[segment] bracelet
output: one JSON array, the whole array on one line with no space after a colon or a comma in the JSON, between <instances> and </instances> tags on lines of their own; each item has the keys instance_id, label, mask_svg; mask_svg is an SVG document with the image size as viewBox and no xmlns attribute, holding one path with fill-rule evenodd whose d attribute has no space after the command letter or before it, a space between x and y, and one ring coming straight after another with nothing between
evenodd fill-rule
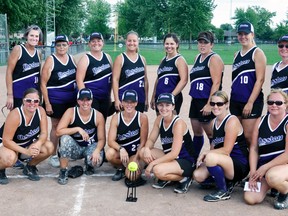
<instances>
[{"instance_id":1,"label":"bracelet","mask_svg":"<svg viewBox=\"0 0 288 216\"><path fill-rule=\"evenodd\" d=\"M118 151L120 152L122 148L123 150L123 148L124 147L120 146Z\"/></svg>"}]
</instances>

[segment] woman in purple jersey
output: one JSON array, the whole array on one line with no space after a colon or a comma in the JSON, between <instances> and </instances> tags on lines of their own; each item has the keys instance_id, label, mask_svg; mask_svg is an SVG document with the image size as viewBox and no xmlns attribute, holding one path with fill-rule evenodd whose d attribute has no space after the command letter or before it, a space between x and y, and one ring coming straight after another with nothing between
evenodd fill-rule
<instances>
[{"instance_id":1,"label":"woman in purple jersey","mask_svg":"<svg viewBox=\"0 0 288 216\"><path fill-rule=\"evenodd\" d=\"M31 25L25 30L24 36L27 40L25 44L21 45L16 45L13 49L9 57L6 72L6 78L7 98L6 105L7 109L11 110L16 107L20 107L22 104L22 97L25 90L29 88L35 88L39 89L38 82L40 72L41 60L40 54L35 48L42 39L42 32L40 28L36 25Z\"/></svg>"},{"instance_id":2,"label":"woman in purple jersey","mask_svg":"<svg viewBox=\"0 0 288 216\"><path fill-rule=\"evenodd\" d=\"M49 164L54 167L59 167L60 163L58 157L56 153L58 145L58 139L56 135L56 128L61 118L67 109L76 105L76 96L77 92L76 85L76 68L75 61L72 56L67 53L69 48L69 41L67 35L59 35L55 37L55 42L56 52L47 58L41 72L41 89L43 96L44 102L44 106L47 114L51 119L51 124L50 139L53 143L55 147L54 153L49 160Z\"/></svg>"},{"instance_id":3,"label":"woman in purple jersey","mask_svg":"<svg viewBox=\"0 0 288 216\"><path fill-rule=\"evenodd\" d=\"M244 192L244 198L245 202L251 205L261 203L264 199L268 190L274 188L280 192L274 203L274 209L284 209L288 208L288 138L287 134L288 126L288 120L287 109L288 99L287 94L279 89L272 89L267 98L268 114L257 120L253 131L252 142L250 146L249 160L250 166L250 176L248 186L248 190L252 190ZM261 191L256 192L257 189Z\"/></svg>"},{"instance_id":4,"label":"woman in purple jersey","mask_svg":"<svg viewBox=\"0 0 288 216\"><path fill-rule=\"evenodd\" d=\"M175 97L175 109L177 114L179 114L183 100L182 91L186 85L188 80L188 66L184 57L180 55L178 51L179 49L179 40L176 34L170 33L164 36L164 47L166 55L162 60L158 68L157 73L158 76L155 82L151 100L150 104L151 108L156 110L157 115L159 115L155 102L158 97L161 93L172 93Z\"/></svg>"}]
</instances>

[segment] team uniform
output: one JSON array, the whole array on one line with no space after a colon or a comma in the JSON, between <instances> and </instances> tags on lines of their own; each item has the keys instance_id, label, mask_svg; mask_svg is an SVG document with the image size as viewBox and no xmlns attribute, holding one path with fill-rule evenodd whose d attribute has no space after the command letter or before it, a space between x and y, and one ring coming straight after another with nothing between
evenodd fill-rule
<instances>
[{"instance_id":1,"label":"team uniform","mask_svg":"<svg viewBox=\"0 0 288 216\"><path fill-rule=\"evenodd\" d=\"M51 56L53 60L53 66L50 77L47 83L47 88L49 100L52 106L53 114L48 116L56 118L61 118L65 111L70 107L75 106L76 100L77 91L76 84L76 66L71 55L68 54L68 61L64 64L58 59L56 55L52 54Z\"/></svg>"},{"instance_id":2,"label":"team uniform","mask_svg":"<svg viewBox=\"0 0 288 216\"><path fill-rule=\"evenodd\" d=\"M288 65L287 65L283 68L280 69L279 67L281 63L281 61L274 64L273 69L271 80L271 88L279 88L283 90L284 92L288 93Z\"/></svg>"},{"instance_id":3,"label":"team uniform","mask_svg":"<svg viewBox=\"0 0 288 216\"><path fill-rule=\"evenodd\" d=\"M258 150L259 156L258 167L259 167L269 162L281 154L285 151L285 147L286 141L285 143L286 133L286 126L288 122L288 117L287 113L286 115L279 124L274 130L271 129L269 119L270 114L266 114L268 115L263 116L259 125L258 130L259 128L258 141L259 148Z\"/></svg>"},{"instance_id":4,"label":"team uniform","mask_svg":"<svg viewBox=\"0 0 288 216\"><path fill-rule=\"evenodd\" d=\"M145 85L144 81L145 71L145 65L142 59L141 55L138 54L138 58L134 61L133 61L124 53L122 53L123 60L119 82L119 97L120 101L125 90L131 89L136 91L138 95L138 105L136 106L136 110L142 112L144 111L145 107L145 98L146 100L144 85Z\"/></svg>"},{"instance_id":5,"label":"team uniform","mask_svg":"<svg viewBox=\"0 0 288 216\"><path fill-rule=\"evenodd\" d=\"M12 76L13 84L12 82L13 87L14 107L20 107L22 104L22 99L24 91L29 88L34 88L38 90L39 90L39 84L40 68L41 66L38 51L36 48L33 55L30 55L24 45L20 45L20 55L18 60L15 66Z\"/></svg>"},{"instance_id":6,"label":"team uniform","mask_svg":"<svg viewBox=\"0 0 288 216\"><path fill-rule=\"evenodd\" d=\"M248 101L251 94L253 90L256 80L256 72L254 58L254 54L258 47L254 46L243 56L239 50L234 60L232 68L232 78L231 97L230 108L231 114L238 116L242 116L242 112L244 107ZM254 103L253 108L249 117L246 118L257 118L261 116L263 107L263 94L262 89Z\"/></svg>"},{"instance_id":7,"label":"team uniform","mask_svg":"<svg viewBox=\"0 0 288 216\"><path fill-rule=\"evenodd\" d=\"M164 58L158 68L157 73L157 77L158 81L157 83L155 97L155 101L156 101L159 95L163 93L172 93L175 88L178 84L180 80L179 72L178 69L176 65L177 60L181 57L183 58L182 55L178 54L177 55L169 59L167 59L167 57ZM181 91L179 94L175 96L175 109L177 113L178 114L179 114L183 100L183 96ZM156 109L157 111L157 106Z\"/></svg>"},{"instance_id":8,"label":"team uniform","mask_svg":"<svg viewBox=\"0 0 288 216\"><path fill-rule=\"evenodd\" d=\"M40 126L41 116L39 108L38 107L29 123L27 122L26 121L22 105L21 107L16 108L20 116L20 122L18 127L14 134L13 141L18 145L24 148L28 148L31 144L37 140L40 134ZM4 123L0 130L0 143L2 143L2 139L4 127ZM18 155L19 159L25 159L25 155L22 155L20 152Z\"/></svg>"},{"instance_id":9,"label":"team uniform","mask_svg":"<svg viewBox=\"0 0 288 216\"><path fill-rule=\"evenodd\" d=\"M102 113L105 119L107 117L110 104L111 81L112 74L112 70L111 63L108 58L106 54L107 53L102 52L102 56L100 60L96 59L91 53L87 53L86 55L88 60L88 66L86 72L86 74L84 80L85 87L91 89L91 90L93 94L93 100L92 107L96 109Z\"/></svg>"},{"instance_id":10,"label":"team uniform","mask_svg":"<svg viewBox=\"0 0 288 216\"><path fill-rule=\"evenodd\" d=\"M233 182L234 181L239 181L246 177L248 175L249 171L248 152L248 148L244 134L243 130L237 137L232 150L230 154L230 156L233 162L234 172ZM218 128L216 124L216 119L214 120L213 125L213 135L212 144L215 150L224 146L225 132L225 128L227 123L232 116L231 114L228 114L224 119Z\"/></svg>"},{"instance_id":11,"label":"team uniform","mask_svg":"<svg viewBox=\"0 0 288 216\"><path fill-rule=\"evenodd\" d=\"M70 136L66 135L61 136L60 141L59 153L61 158L65 158L80 159L85 158L86 164L92 166L91 158L94 151L96 149L98 140L97 135L97 130L96 121L97 117L95 109L91 108L91 114L89 120L86 122L84 122L79 113L79 107L75 106L74 109L73 120L67 128L80 127L89 135L88 141L83 140L82 136L78 132ZM100 154L103 160L104 152L105 151L101 150Z\"/></svg>"},{"instance_id":12,"label":"team uniform","mask_svg":"<svg viewBox=\"0 0 288 216\"><path fill-rule=\"evenodd\" d=\"M141 128L140 117L140 113L141 112L137 111L134 116L132 120L128 123L125 122L124 119L122 112L121 111L118 115L118 123L116 141L121 147L125 148L125 149L129 156L130 157L136 154L139 146L140 144L140 134Z\"/></svg>"},{"instance_id":13,"label":"team uniform","mask_svg":"<svg viewBox=\"0 0 288 216\"><path fill-rule=\"evenodd\" d=\"M211 114L207 116L203 116L201 111L205 105L206 105L210 95L211 90L213 83L209 67L211 57L212 57L217 53L211 52L210 54L206 56L204 60L201 61L201 54L199 54L196 58L194 65L190 72L190 90L189 94L192 98L190 107L189 118L196 119L197 119L201 122L208 122L215 117L211 112ZM221 83L219 89L220 91L221 89ZM223 72L222 75L223 77Z\"/></svg>"},{"instance_id":14,"label":"team uniform","mask_svg":"<svg viewBox=\"0 0 288 216\"><path fill-rule=\"evenodd\" d=\"M194 148L192 139L188 129L187 127L187 131L183 136L182 146L179 154L176 160L179 164L182 170L184 170L183 174L181 174L185 177L191 177L193 172L194 171L196 167L195 166L196 159L195 158L195 150ZM176 121L180 119L179 116L175 116L172 121L168 127L169 128L165 128L163 118L161 119L160 126L160 138L163 150L165 154L169 153L172 149L173 139L174 135L173 134L173 128Z\"/></svg>"}]
</instances>

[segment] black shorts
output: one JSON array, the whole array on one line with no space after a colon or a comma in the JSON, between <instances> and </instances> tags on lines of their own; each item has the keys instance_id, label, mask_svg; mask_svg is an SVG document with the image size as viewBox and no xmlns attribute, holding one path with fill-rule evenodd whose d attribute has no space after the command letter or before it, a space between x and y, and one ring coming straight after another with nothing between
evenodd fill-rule
<instances>
[{"instance_id":1,"label":"black shorts","mask_svg":"<svg viewBox=\"0 0 288 216\"><path fill-rule=\"evenodd\" d=\"M184 159L176 159L176 160L183 171L183 172L182 176L187 177L192 177L192 175L196 167L194 162L193 164L191 161Z\"/></svg>"},{"instance_id":2,"label":"black shorts","mask_svg":"<svg viewBox=\"0 0 288 216\"><path fill-rule=\"evenodd\" d=\"M51 104L53 112L53 114L48 114L46 115L52 118L60 119L68 108L73 107L76 105L76 102L72 102L74 103L58 104ZM45 102L43 105L44 109L45 107Z\"/></svg>"},{"instance_id":3,"label":"black shorts","mask_svg":"<svg viewBox=\"0 0 288 216\"><path fill-rule=\"evenodd\" d=\"M248 117L243 117L242 114L244 107L246 104L247 103L232 101L230 101L230 107L229 105L230 112L231 114L239 117L240 116L244 119L253 119L261 117L263 109L263 102L257 102L253 104L253 107L251 113Z\"/></svg>"},{"instance_id":4,"label":"black shorts","mask_svg":"<svg viewBox=\"0 0 288 216\"><path fill-rule=\"evenodd\" d=\"M246 165L240 162L239 160L232 158L234 169L234 176L232 181L236 182L239 181L243 180L248 174L249 172L249 164Z\"/></svg>"},{"instance_id":5,"label":"black shorts","mask_svg":"<svg viewBox=\"0 0 288 216\"><path fill-rule=\"evenodd\" d=\"M197 119L200 122L206 123L211 121L211 120L215 118L214 114L211 111L211 114L206 116L203 116L201 111L200 110L204 109L203 108L207 103L207 99L192 99L191 101L189 114L189 118L193 119Z\"/></svg>"},{"instance_id":6,"label":"black shorts","mask_svg":"<svg viewBox=\"0 0 288 216\"><path fill-rule=\"evenodd\" d=\"M107 116L108 116L110 107L112 103L111 100L101 100L94 98L93 97L92 107L98 111L101 112L105 120L106 120Z\"/></svg>"},{"instance_id":7,"label":"black shorts","mask_svg":"<svg viewBox=\"0 0 288 216\"><path fill-rule=\"evenodd\" d=\"M175 107L174 109L178 115L180 112L181 107L183 102L183 96L181 91L178 95L176 95L174 99L175 99ZM156 112L159 113L159 110L157 109L157 105L155 108L156 108ZM155 98L155 103L156 105L157 98Z\"/></svg>"},{"instance_id":8,"label":"black shorts","mask_svg":"<svg viewBox=\"0 0 288 216\"><path fill-rule=\"evenodd\" d=\"M13 108L20 107L21 107L21 106L23 103L23 99L21 98L13 98L14 102L13 100L14 105L13 103Z\"/></svg>"}]
</instances>

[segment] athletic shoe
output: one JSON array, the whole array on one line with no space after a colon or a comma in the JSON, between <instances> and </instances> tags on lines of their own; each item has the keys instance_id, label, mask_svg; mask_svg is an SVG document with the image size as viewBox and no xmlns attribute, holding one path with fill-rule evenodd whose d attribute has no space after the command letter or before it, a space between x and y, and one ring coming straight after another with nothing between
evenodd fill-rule
<instances>
[{"instance_id":1,"label":"athletic shoe","mask_svg":"<svg viewBox=\"0 0 288 216\"><path fill-rule=\"evenodd\" d=\"M227 190L229 194L230 195L231 195L236 185L238 185L240 182L227 181L226 186L227 184Z\"/></svg>"},{"instance_id":2,"label":"athletic shoe","mask_svg":"<svg viewBox=\"0 0 288 216\"><path fill-rule=\"evenodd\" d=\"M16 168L23 169L25 165L18 159L14 165L13 164L13 168Z\"/></svg>"},{"instance_id":3,"label":"athletic shoe","mask_svg":"<svg viewBox=\"0 0 288 216\"><path fill-rule=\"evenodd\" d=\"M217 202L217 201L230 199L230 195L228 191L220 190L214 193L210 194L209 194L205 196L204 196L203 200L209 202Z\"/></svg>"},{"instance_id":4,"label":"athletic shoe","mask_svg":"<svg viewBox=\"0 0 288 216\"><path fill-rule=\"evenodd\" d=\"M274 208L278 210L280 210L288 208L288 194L284 194L280 193L279 194L277 198L274 202Z\"/></svg>"},{"instance_id":5,"label":"athletic shoe","mask_svg":"<svg viewBox=\"0 0 288 216\"><path fill-rule=\"evenodd\" d=\"M158 179L158 181L152 185L153 188L160 189L164 188L166 186L170 183L172 182L170 181L165 181Z\"/></svg>"},{"instance_id":6,"label":"athletic shoe","mask_svg":"<svg viewBox=\"0 0 288 216\"><path fill-rule=\"evenodd\" d=\"M183 193L187 193L192 182L193 181L191 177L188 177L186 181L183 182L179 182L178 186L174 189L174 192L182 194Z\"/></svg>"},{"instance_id":7,"label":"athletic shoe","mask_svg":"<svg viewBox=\"0 0 288 216\"><path fill-rule=\"evenodd\" d=\"M269 195L270 196L274 198L278 196L279 194L279 193L276 189L272 188L271 189Z\"/></svg>"},{"instance_id":8,"label":"athletic shoe","mask_svg":"<svg viewBox=\"0 0 288 216\"><path fill-rule=\"evenodd\" d=\"M88 175L93 175L95 172L94 167L86 164L85 169L85 174Z\"/></svg>"},{"instance_id":9,"label":"athletic shoe","mask_svg":"<svg viewBox=\"0 0 288 216\"><path fill-rule=\"evenodd\" d=\"M125 177L125 168L124 167L122 168L118 168L116 172L112 178L112 181L118 181Z\"/></svg>"},{"instance_id":10,"label":"athletic shoe","mask_svg":"<svg viewBox=\"0 0 288 216\"><path fill-rule=\"evenodd\" d=\"M59 173L58 182L60 185L64 185L68 183L68 169L66 168L61 168Z\"/></svg>"},{"instance_id":11,"label":"athletic shoe","mask_svg":"<svg viewBox=\"0 0 288 216\"><path fill-rule=\"evenodd\" d=\"M60 163L59 159L57 155L52 155L51 157L50 155L49 162L48 162L50 166L51 164L51 166L56 168L60 167Z\"/></svg>"},{"instance_id":12,"label":"athletic shoe","mask_svg":"<svg viewBox=\"0 0 288 216\"><path fill-rule=\"evenodd\" d=\"M39 181L40 179L39 175L37 174L38 168L37 170L36 166L27 164L26 165L23 170L23 174L28 176L28 179L34 181Z\"/></svg>"},{"instance_id":13,"label":"athletic shoe","mask_svg":"<svg viewBox=\"0 0 288 216\"><path fill-rule=\"evenodd\" d=\"M132 181L127 178L125 178L125 184L128 188L141 186L146 184L146 180L145 180L140 176L139 178L134 181Z\"/></svg>"},{"instance_id":14,"label":"athletic shoe","mask_svg":"<svg viewBox=\"0 0 288 216\"><path fill-rule=\"evenodd\" d=\"M8 184L8 179L5 172L6 172L6 169L2 169L1 171L0 169L0 184L4 185L7 184Z\"/></svg>"}]
</instances>

